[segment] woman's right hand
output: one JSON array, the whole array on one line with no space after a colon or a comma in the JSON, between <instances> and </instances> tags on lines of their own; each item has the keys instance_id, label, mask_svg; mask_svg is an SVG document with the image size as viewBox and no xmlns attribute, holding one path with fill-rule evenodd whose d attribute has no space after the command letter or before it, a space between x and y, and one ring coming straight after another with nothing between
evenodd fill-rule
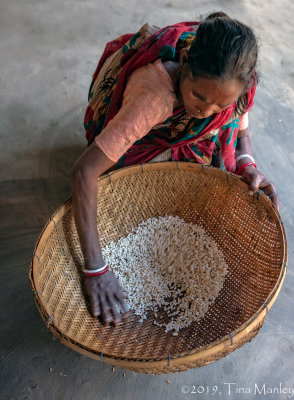
<instances>
[{"instance_id":1,"label":"woman's right hand","mask_svg":"<svg viewBox=\"0 0 294 400\"><path fill-rule=\"evenodd\" d=\"M113 160L108 159L99 147L92 143L77 161L74 166L71 175L73 210L76 225L84 258L86 261L85 269L91 269L104 265L97 227L97 178L114 164ZM111 271L108 271L101 275L88 277L84 277L84 283L85 289L90 301L92 316L101 316L105 323L119 323L122 317L115 307L115 300L117 300L121 306L125 317L127 316L124 300L125 296L116 278Z\"/></svg>"},{"instance_id":2,"label":"woman's right hand","mask_svg":"<svg viewBox=\"0 0 294 400\"><path fill-rule=\"evenodd\" d=\"M103 320L106 324L110 324L112 321L115 326L124 318L127 318L130 314L126 307L124 298L128 297L124 293L117 279L109 269L106 273L96 276L85 276L84 281L85 289L90 301L91 314L95 317L101 316ZM123 311L122 316L118 311L114 301L119 303Z\"/></svg>"}]
</instances>

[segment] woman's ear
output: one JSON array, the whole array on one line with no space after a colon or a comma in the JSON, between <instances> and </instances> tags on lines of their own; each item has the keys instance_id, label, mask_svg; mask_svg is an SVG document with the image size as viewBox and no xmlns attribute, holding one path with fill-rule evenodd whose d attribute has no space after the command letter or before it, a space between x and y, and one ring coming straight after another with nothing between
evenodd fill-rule
<instances>
[{"instance_id":1,"label":"woman's ear","mask_svg":"<svg viewBox=\"0 0 294 400\"><path fill-rule=\"evenodd\" d=\"M187 49L181 49L181 51L179 57L179 62L181 67L185 66L184 65L188 60L188 53Z\"/></svg>"}]
</instances>

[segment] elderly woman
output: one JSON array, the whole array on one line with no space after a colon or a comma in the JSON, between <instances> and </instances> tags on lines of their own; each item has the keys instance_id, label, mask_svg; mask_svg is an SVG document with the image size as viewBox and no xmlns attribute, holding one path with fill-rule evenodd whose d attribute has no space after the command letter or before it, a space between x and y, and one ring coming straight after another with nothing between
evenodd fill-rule
<instances>
[{"instance_id":1,"label":"elderly woman","mask_svg":"<svg viewBox=\"0 0 294 400\"><path fill-rule=\"evenodd\" d=\"M118 323L122 319L115 306L115 301L120 302L125 316L129 315L124 302L124 294L117 280L103 260L96 224L97 190L97 178L107 170L140 163L169 160L195 162L216 167L239 174L248 182L250 195L262 188L278 208L278 197L274 186L257 168L254 162L248 129L248 110L252 107L257 81L256 67L258 50L255 36L250 28L220 12L212 14L202 22L189 22L172 25L161 29L146 24L135 34L127 34L107 44L94 75L89 94L89 103L85 117L85 127L89 146L74 165L71 176L74 215L85 261L84 271L84 281L93 316L101 316L106 323Z\"/></svg>"}]
</instances>

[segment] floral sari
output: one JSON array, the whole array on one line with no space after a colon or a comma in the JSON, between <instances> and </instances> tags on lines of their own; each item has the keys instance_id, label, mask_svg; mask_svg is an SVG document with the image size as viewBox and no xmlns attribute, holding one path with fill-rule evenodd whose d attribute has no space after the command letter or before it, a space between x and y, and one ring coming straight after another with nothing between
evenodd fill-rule
<instances>
[{"instance_id":1,"label":"floral sari","mask_svg":"<svg viewBox=\"0 0 294 400\"><path fill-rule=\"evenodd\" d=\"M93 77L89 92L89 104L86 111L84 122L88 144L92 143L94 139L117 113L121 106L123 94L128 78L133 71L160 58L163 61L169 60L178 61L180 51L184 48L188 49L196 35L199 22L185 22L158 29L146 23L136 34L126 34L107 44ZM178 161L188 161L211 165L233 172L236 170L235 159L235 149L237 141L239 118L247 112L252 106L256 87L255 82L249 88L246 93L230 106L222 111L204 119L193 118L188 115L184 107L174 110L173 115L154 127L147 135L136 141L118 161L116 168L150 161L155 157L171 148L172 159Z\"/></svg>"}]
</instances>

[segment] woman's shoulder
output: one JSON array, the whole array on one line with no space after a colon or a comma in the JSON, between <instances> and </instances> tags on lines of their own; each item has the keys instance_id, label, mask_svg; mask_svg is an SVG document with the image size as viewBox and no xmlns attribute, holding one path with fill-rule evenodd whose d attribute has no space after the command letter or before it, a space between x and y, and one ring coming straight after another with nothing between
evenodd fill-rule
<instances>
[{"instance_id":1,"label":"woman's shoulder","mask_svg":"<svg viewBox=\"0 0 294 400\"><path fill-rule=\"evenodd\" d=\"M159 59L154 62L141 67L137 69L133 72L128 80L124 95L124 99L144 97L145 99L158 106L162 105L167 111L168 109L171 114L177 99L175 94L172 80L169 74L163 65L161 60Z\"/></svg>"},{"instance_id":2,"label":"woman's shoulder","mask_svg":"<svg viewBox=\"0 0 294 400\"><path fill-rule=\"evenodd\" d=\"M163 92L161 93L169 92L174 94L174 89L172 80L167 70L164 66L161 59L157 59L155 62L147 64L143 66L138 68L133 72L128 80L127 86L128 88L137 87L135 88L142 87L149 89L155 93L158 92Z\"/></svg>"}]
</instances>

